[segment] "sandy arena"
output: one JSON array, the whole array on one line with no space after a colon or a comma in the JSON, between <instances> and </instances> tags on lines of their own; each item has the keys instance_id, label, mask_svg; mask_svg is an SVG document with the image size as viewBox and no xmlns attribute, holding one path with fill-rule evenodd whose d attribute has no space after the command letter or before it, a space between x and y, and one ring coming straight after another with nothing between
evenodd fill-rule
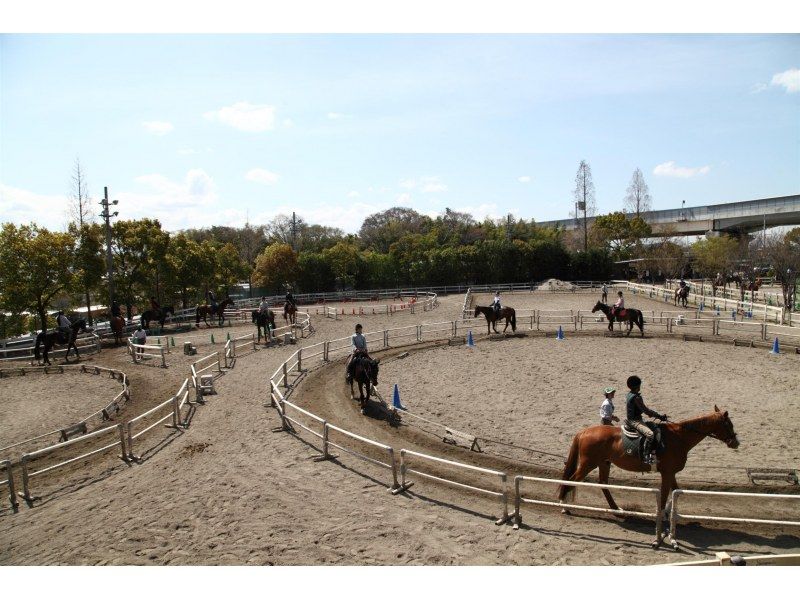
<instances>
[{"instance_id":1,"label":"sandy arena","mask_svg":"<svg viewBox=\"0 0 800 598\"><path fill-rule=\"evenodd\" d=\"M151 436L143 463L127 465L110 453L74 470L35 481L42 500L13 514L4 491L0 492L0 564L647 564L691 560L723 548L749 554L798 552L800 537L770 527L681 525L681 539L693 552L652 551L652 521L583 516L564 517L554 510L526 511L522 530L493 525L494 502L431 483L420 483L404 495L394 497L386 490L386 471L343 455L339 461L317 462L318 449L282 431L266 390L269 377L297 347L350 335L357 320L369 331L460 318L464 296L441 297L439 307L431 312L330 319L312 315L313 334L292 346L269 348L244 356L216 382L217 395L198 408L186 432L164 431ZM601 389L609 383L619 388L617 406L622 411L624 378L635 370L645 381L644 396L650 405L678 419L713 409L714 402L729 410L743 444L737 452L707 439L690 454L688 468L677 478L744 487L743 467L796 467L800 451L793 443L800 419L800 355L770 356L760 349L662 339L574 337L568 333L565 341L536 337L478 342L477 348L434 346L398 359L401 350L387 351L381 371L380 390L389 398L393 382L400 384L403 400L412 411L471 433L561 456L577 429L596 422ZM391 427L375 417L362 417L344 386L341 364L311 370L291 399L344 425L347 429L399 447L418 447L467 462L489 458L446 444L422 431ZM125 370L131 380L132 402L126 409L136 414L172 395L186 376L190 361L177 347L168 357L168 369L132 364L124 349L109 349L83 362ZM536 293L504 296L505 304L518 308L590 310L597 296ZM44 425L28 411L26 423L3 421L3 432L25 426L59 427L50 402ZM627 305L649 310L676 309L661 302L628 296ZM18 397L18 389L1 379L0 397ZM558 464L522 451L533 467ZM225 333L251 333L253 326L241 325L219 332L224 344ZM198 357L222 346L200 345ZM703 470L704 465L722 465L732 470ZM612 480L622 481L626 475L612 468ZM52 376L47 389L56 390L58 376ZM639 485L650 481L634 475Z\"/></svg>"}]
</instances>

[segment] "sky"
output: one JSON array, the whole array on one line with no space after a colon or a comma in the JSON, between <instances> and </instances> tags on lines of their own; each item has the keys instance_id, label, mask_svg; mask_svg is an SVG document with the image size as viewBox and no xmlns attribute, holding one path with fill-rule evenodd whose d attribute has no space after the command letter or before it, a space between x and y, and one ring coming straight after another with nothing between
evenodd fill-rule
<instances>
[{"instance_id":1,"label":"sky","mask_svg":"<svg viewBox=\"0 0 800 598\"><path fill-rule=\"evenodd\" d=\"M399 204L435 216L447 207L482 218L516 217L540 221L568 217L574 202L575 174L582 159L591 164L598 213L620 210L634 169L641 168L657 210L800 193L800 34L731 35L381 34L97 35L0 35L0 220L65 229L74 162L79 159L92 197L98 202L107 186L121 218L157 217L167 230L224 225L262 224L293 210L308 221L356 232L367 215Z\"/></svg>"}]
</instances>

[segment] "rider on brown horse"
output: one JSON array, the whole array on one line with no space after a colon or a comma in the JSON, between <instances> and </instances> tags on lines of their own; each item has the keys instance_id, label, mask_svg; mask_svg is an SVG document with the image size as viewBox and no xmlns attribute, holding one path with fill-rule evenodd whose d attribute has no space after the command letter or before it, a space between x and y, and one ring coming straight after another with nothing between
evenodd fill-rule
<instances>
[{"instance_id":1,"label":"rider on brown horse","mask_svg":"<svg viewBox=\"0 0 800 598\"><path fill-rule=\"evenodd\" d=\"M352 354L347 365L347 382L350 384L353 378L356 361L363 358L370 359L367 350L367 341L362 332L362 324L357 324L355 328L355 333L351 338L351 344Z\"/></svg>"},{"instance_id":2,"label":"rider on brown horse","mask_svg":"<svg viewBox=\"0 0 800 598\"><path fill-rule=\"evenodd\" d=\"M644 404L640 391L642 382L640 378L634 375L627 378L627 385L630 390L626 397L626 418L624 425L629 429L634 429L640 433L645 439L644 448L642 452L643 461L648 464L652 464L652 458L654 434L652 430L642 421L642 413L646 414L651 417L665 421L669 420L666 414L660 414L650 409Z\"/></svg>"}]
</instances>

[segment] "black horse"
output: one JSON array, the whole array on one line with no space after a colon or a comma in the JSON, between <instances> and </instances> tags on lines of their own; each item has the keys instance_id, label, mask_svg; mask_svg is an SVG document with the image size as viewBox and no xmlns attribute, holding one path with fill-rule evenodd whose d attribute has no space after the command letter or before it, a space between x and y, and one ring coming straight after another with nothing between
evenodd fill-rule
<instances>
[{"instance_id":1,"label":"black horse","mask_svg":"<svg viewBox=\"0 0 800 598\"><path fill-rule=\"evenodd\" d=\"M144 311L141 315L141 324L144 329L148 329L151 321L158 321L161 328L163 328L165 324L166 318L174 313L174 306L164 306L157 310L155 309L151 309Z\"/></svg>"},{"instance_id":2,"label":"black horse","mask_svg":"<svg viewBox=\"0 0 800 598\"><path fill-rule=\"evenodd\" d=\"M372 393L373 387L377 386L378 382L379 360L374 360L362 355L357 355L353 357L355 361L353 378L350 381L351 398L355 399L353 382L358 382L359 392L360 410L362 415L366 413L366 409L369 401L369 397ZM364 392L366 386L366 397Z\"/></svg>"},{"instance_id":3,"label":"black horse","mask_svg":"<svg viewBox=\"0 0 800 598\"><path fill-rule=\"evenodd\" d=\"M674 295L674 303L677 307L679 301L685 309L688 305L689 286L687 286L676 288Z\"/></svg>"},{"instance_id":4,"label":"black horse","mask_svg":"<svg viewBox=\"0 0 800 598\"><path fill-rule=\"evenodd\" d=\"M271 331L276 329L275 320L275 316L272 310L267 309L265 313L258 309L251 311L251 319L258 329L258 342L260 342L262 335L261 330L264 330L263 337L268 344L272 336Z\"/></svg>"},{"instance_id":5,"label":"black horse","mask_svg":"<svg viewBox=\"0 0 800 598\"><path fill-rule=\"evenodd\" d=\"M48 356L49 351L57 344L67 344L67 352L64 357L66 362L69 363L68 357L70 349L74 348L76 356L80 361L80 356L76 344L76 340L79 332L89 331L85 319L81 318L71 324L71 328L70 337L65 340L60 330L50 331L43 331L37 335L34 350L34 356L38 363L40 356L40 346L43 342L43 359L44 365L51 365Z\"/></svg>"},{"instance_id":6,"label":"black horse","mask_svg":"<svg viewBox=\"0 0 800 598\"><path fill-rule=\"evenodd\" d=\"M643 328L644 324L642 311L634 309L623 309L620 314L611 315L612 308L602 302L598 301L592 310L592 314L600 310L605 314L609 321L608 330L613 333L613 321L626 322L628 325L626 337L630 335L634 324L640 329L641 335L643 338Z\"/></svg>"},{"instance_id":7,"label":"black horse","mask_svg":"<svg viewBox=\"0 0 800 598\"><path fill-rule=\"evenodd\" d=\"M225 321L224 312L226 308L235 302L229 297L219 303L215 310L211 305L205 304L201 304L196 307L196 325L199 329L199 325L201 317L207 327L212 327L208 324L207 317L217 315L219 326L223 326Z\"/></svg>"}]
</instances>

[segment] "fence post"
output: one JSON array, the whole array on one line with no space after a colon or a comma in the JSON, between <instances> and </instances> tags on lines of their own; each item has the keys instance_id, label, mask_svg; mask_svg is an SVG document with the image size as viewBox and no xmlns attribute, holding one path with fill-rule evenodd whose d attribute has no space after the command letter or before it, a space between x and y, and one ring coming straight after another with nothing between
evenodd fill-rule
<instances>
[{"instance_id":1,"label":"fence post","mask_svg":"<svg viewBox=\"0 0 800 598\"><path fill-rule=\"evenodd\" d=\"M513 529L518 530L521 524L521 511L520 507L521 503L521 497L520 488L521 476L515 476L515 490L514 513L514 522Z\"/></svg>"},{"instance_id":2,"label":"fence post","mask_svg":"<svg viewBox=\"0 0 800 598\"><path fill-rule=\"evenodd\" d=\"M398 480L396 463L395 459L393 447L389 447L388 451L391 462L391 468L393 479L393 484L391 490L394 490L400 487Z\"/></svg>"},{"instance_id":3,"label":"fence post","mask_svg":"<svg viewBox=\"0 0 800 598\"><path fill-rule=\"evenodd\" d=\"M323 361L328 362L329 360L329 347L330 341L325 341L323 344Z\"/></svg>"},{"instance_id":4,"label":"fence post","mask_svg":"<svg viewBox=\"0 0 800 598\"><path fill-rule=\"evenodd\" d=\"M126 453L125 439L125 435L124 428L123 424L118 424L118 428L120 439L120 450L121 448L120 458L127 463L129 461L128 456Z\"/></svg>"},{"instance_id":5,"label":"fence post","mask_svg":"<svg viewBox=\"0 0 800 598\"><path fill-rule=\"evenodd\" d=\"M9 492L9 500L12 506L12 509L16 512L19 503L16 499L17 495L15 490L14 481L12 470L12 465L10 460L3 460L0 464L6 468L6 472Z\"/></svg>"},{"instance_id":6,"label":"fence post","mask_svg":"<svg viewBox=\"0 0 800 598\"><path fill-rule=\"evenodd\" d=\"M162 345L160 349L160 350L162 362L162 367L165 368L167 367L165 357L165 349Z\"/></svg>"},{"instance_id":7,"label":"fence post","mask_svg":"<svg viewBox=\"0 0 800 598\"><path fill-rule=\"evenodd\" d=\"M33 497L29 494L29 479L27 465L28 458L27 455L23 455L20 462L22 469L23 492L21 495L29 504L33 501Z\"/></svg>"},{"instance_id":8,"label":"fence post","mask_svg":"<svg viewBox=\"0 0 800 598\"><path fill-rule=\"evenodd\" d=\"M299 349L297 355L298 355L297 359L298 359L297 367L297 371L300 372L302 371L302 349Z\"/></svg>"},{"instance_id":9,"label":"fence post","mask_svg":"<svg viewBox=\"0 0 800 598\"><path fill-rule=\"evenodd\" d=\"M283 376L284 380L284 386L285 388L289 388L289 387L287 364L285 360L282 365Z\"/></svg>"},{"instance_id":10,"label":"fence post","mask_svg":"<svg viewBox=\"0 0 800 598\"><path fill-rule=\"evenodd\" d=\"M322 442L323 454L322 459L329 459L328 446L329 430L327 422L323 422L323 435Z\"/></svg>"},{"instance_id":11,"label":"fence post","mask_svg":"<svg viewBox=\"0 0 800 598\"><path fill-rule=\"evenodd\" d=\"M384 330L383 333L383 346L384 348L388 348L388 330Z\"/></svg>"}]
</instances>

